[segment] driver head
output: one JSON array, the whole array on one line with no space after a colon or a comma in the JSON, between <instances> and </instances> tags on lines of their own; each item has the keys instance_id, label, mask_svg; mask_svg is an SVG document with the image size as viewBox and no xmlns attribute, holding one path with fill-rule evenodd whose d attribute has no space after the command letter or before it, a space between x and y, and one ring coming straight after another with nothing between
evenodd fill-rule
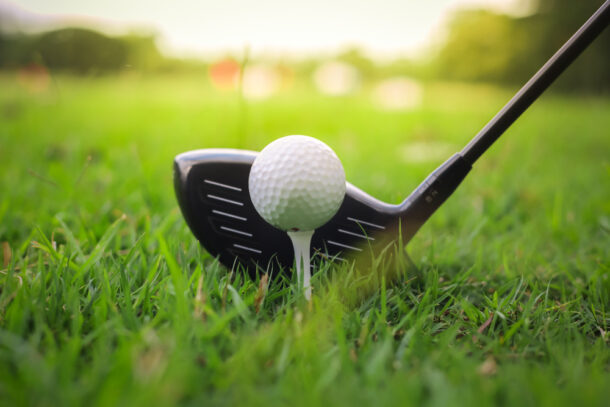
<instances>
[{"instance_id":1,"label":"driver head","mask_svg":"<svg viewBox=\"0 0 610 407\"><path fill-rule=\"evenodd\" d=\"M251 166L258 153L244 150L220 149L206 149L179 154L174 161L174 185L179 204L185 219L191 230L208 252L218 257L221 263L230 268L240 263L254 273L257 267L263 270L288 269L292 266L294 259L292 244L286 233L272 226L262 219L253 206L248 189L248 180ZM377 200L350 184L346 182L346 195L337 213L328 223L316 230L312 240L311 253L314 261L322 259L334 261L343 261L348 258L370 252L387 245L386 236L396 236L405 209L404 205L390 205Z\"/></svg>"}]
</instances>

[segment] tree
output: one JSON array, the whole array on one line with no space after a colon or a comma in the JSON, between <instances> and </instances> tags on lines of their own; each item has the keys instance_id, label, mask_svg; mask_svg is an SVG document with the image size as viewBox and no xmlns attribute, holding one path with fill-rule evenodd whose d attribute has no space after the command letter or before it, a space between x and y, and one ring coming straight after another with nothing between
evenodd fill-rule
<instances>
[{"instance_id":1,"label":"tree","mask_svg":"<svg viewBox=\"0 0 610 407\"><path fill-rule=\"evenodd\" d=\"M466 10L456 14L450 24L448 37L438 56L437 63L441 76L451 79L478 81L488 81L514 85L523 83L569 38L600 5L598 0L534 0L532 7L535 11L532 15L518 18L482 10ZM554 87L566 90L583 90L599 92L610 92L610 32L604 32L560 78Z\"/></svg>"},{"instance_id":2,"label":"tree","mask_svg":"<svg viewBox=\"0 0 610 407\"><path fill-rule=\"evenodd\" d=\"M126 44L118 39L110 38L100 33L91 30L79 28L66 28L43 34L37 38L33 45L32 53L40 56L42 64L53 70L66 70L81 74L116 71L126 66L128 58L128 50Z\"/></svg>"}]
</instances>

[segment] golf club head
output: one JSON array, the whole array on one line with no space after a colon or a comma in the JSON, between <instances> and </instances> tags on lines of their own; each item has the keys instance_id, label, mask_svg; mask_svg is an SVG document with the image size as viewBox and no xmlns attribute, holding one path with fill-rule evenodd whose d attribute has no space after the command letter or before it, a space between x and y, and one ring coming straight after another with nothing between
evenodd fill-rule
<instances>
[{"instance_id":1,"label":"golf club head","mask_svg":"<svg viewBox=\"0 0 610 407\"><path fill-rule=\"evenodd\" d=\"M268 224L256 211L251 201L248 188L248 180L251 166L258 152L230 149L205 149L180 154L174 160L174 185L179 204L184 217L192 232L209 253L218 258L222 264L230 268L240 264L253 272L258 268L265 271L283 269L287 270L293 265L294 251L288 234ZM391 205L376 199L347 182L344 200L335 216L326 224L315 231L311 245L312 264L321 260L332 261L344 261L356 257L369 257L377 255L394 243L399 242L406 244L421 225L442 202L439 184L439 176L435 172L412 194L401 205ZM467 164L453 157L447 162L455 174L455 161L461 169ZM470 167L460 171L459 182L466 174ZM435 184L435 191L430 191Z\"/></svg>"}]
</instances>

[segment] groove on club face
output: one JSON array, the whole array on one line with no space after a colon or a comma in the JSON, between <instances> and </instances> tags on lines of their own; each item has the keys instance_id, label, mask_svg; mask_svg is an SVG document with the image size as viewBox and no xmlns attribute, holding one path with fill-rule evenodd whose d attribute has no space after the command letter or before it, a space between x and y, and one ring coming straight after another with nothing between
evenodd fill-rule
<instances>
[{"instance_id":1,"label":"groove on club face","mask_svg":"<svg viewBox=\"0 0 610 407\"><path fill-rule=\"evenodd\" d=\"M249 151L226 149L207 149L188 152L177 156L174 162L174 187L183 215L192 232L209 253L218 257L221 263L228 267L234 266L236 261L253 271L258 267L263 270L289 269L295 260L292 244L286 233L273 227L260 217L251 202L248 187L248 179L251 166L258 153ZM408 210L407 205L391 205L377 200L347 182L345 198L337 213L327 224L316 230L312 239L311 250L314 263L323 259L333 261L344 261L355 255L377 251L378 247L398 236L400 221ZM380 239L381 235L393 238Z\"/></svg>"}]
</instances>

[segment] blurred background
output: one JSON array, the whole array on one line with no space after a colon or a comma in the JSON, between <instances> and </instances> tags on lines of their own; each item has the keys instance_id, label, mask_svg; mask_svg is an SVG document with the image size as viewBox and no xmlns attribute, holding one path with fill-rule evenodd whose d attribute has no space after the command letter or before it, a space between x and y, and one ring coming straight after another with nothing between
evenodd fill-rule
<instances>
[{"instance_id":1,"label":"blurred background","mask_svg":"<svg viewBox=\"0 0 610 407\"><path fill-rule=\"evenodd\" d=\"M178 1L170 7L161 3L112 0L101 2L26 0L11 2L0 0L0 69L15 72L23 85L33 90L42 90L49 85L48 76L58 73L85 76L118 75L199 74L220 90L230 90L242 84L246 98L262 99L289 89L295 81L310 81L321 93L341 95L356 91L359 86L375 85L378 102L385 107L405 108L417 102L416 81L442 80L483 82L508 85L521 84L563 43L603 1L596 0L433 0L424 2L385 0L373 3L364 1L311 1L301 4L272 0L257 2ZM605 35L585 53L580 63L563 76L555 89L606 94L610 89L610 35Z\"/></svg>"}]
</instances>

